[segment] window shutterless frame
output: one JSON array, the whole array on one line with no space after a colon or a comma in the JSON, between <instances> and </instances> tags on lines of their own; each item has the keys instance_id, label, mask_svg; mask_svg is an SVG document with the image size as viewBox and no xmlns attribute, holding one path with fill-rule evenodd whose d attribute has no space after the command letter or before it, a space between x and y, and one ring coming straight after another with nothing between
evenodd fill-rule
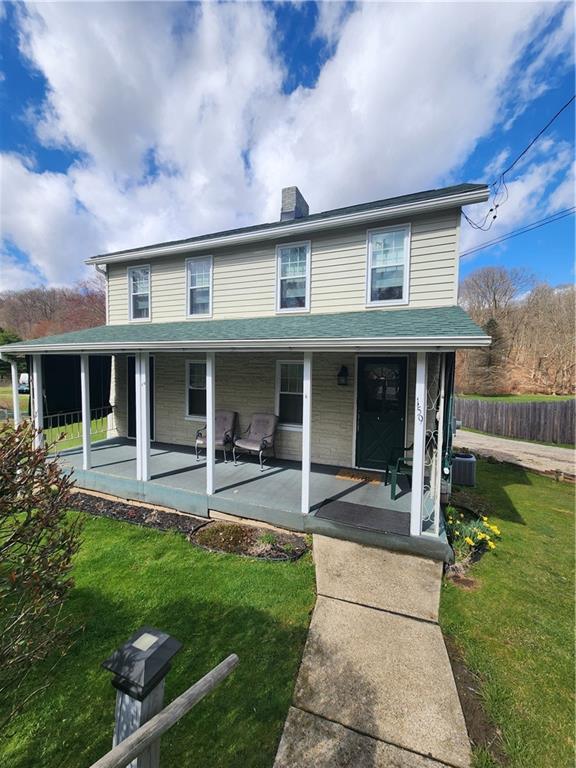
<instances>
[{"instance_id":1,"label":"window shutterless frame","mask_svg":"<svg viewBox=\"0 0 576 768\"><path fill-rule=\"evenodd\" d=\"M152 313L151 309L151 268L149 264L144 264L140 265L135 265L127 268L128 305L129 310L128 314L130 322L150 322ZM132 274L139 270L146 270L148 274L148 291L135 293L132 290ZM133 315L133 298L139 295L148 295L148 313L146 317L140 318L135 318Z\"/></svg>"},{"instance_id":2,"label":"window shutterless frame","mask_svg":"<svg viewBox=\"0 0 576 768\"><path fill-rule=\"evenodd\" d=\"M186 315L188 319L203 319L212 317L213 295L213 255L205 255L186 259L185 267L186 269ZM192 313L191 291L203 288L208 288L209 297L208 302L208 312L200 313ZM207 285L199 286L191 286L191 278L193 265L203 261L209 263L209 275Z\"/></svg>"},{"instance_id":3,"label":"window shutterless frame","mask_svg":"<svg viewBox=\"0 0 576 768\"><path fill-rule=\"evenodd\" d=\"M185 419L188 420L201 421L206 419L206 413L202 414L193 414L189 412L189 392L192 388L197 391L202 391L202 387L190 387L190 371L191 365L202 365L204 368L204 375L206 375L206 358L198 358L196 359L187 359L185 362L185 378L184 407ZM204 391L206 391L206 379L204 379Z\"/></svg>"},{"instance_id":4,"label":"window shutterless frame","mask_svg":"<svg viewBox=\"0 0 576 768\"><path fill-rule=\"evenodd\" d=\"M280 418L280 409L281 383L282 366L287 365L298 365L303 369L303 360L295 359L290 360L277 360L276 363L275 388L275 412ZM278 422L278 430L302 432L302 423L286 423ZM303 393L292 393L288 392L284 394L300 394L303 399Z\"/></svg>"},{"instance_id":5,"label":"window shutterless frame","mask_svg":"<svg viewBox=\"0 0 576 768\"><path fill-rule=\"evenodd\" d=\"M366 271L366 307L381 306L392 306L407 305L409 302L409 284L410 262L411 238L411 228L410 224L403 224L394 226L371 229L367 230L367 248ZM371 300L372 286L372 275L374 266L373 263L373 255L372 240L375 235L394 232L404 232L403 265L402 297L393 299L375 300Z\"/></svg>"},{"instance_id":6,"label":"window shutterless frame","mask_svg":"<svg viewBox=\"0 0 576 768\"><path fill-rule=\"evenodd\" d=\"M276 247L276 313L301 313L310 311L311 255L311 241L301 241L278 244ZM305 292L304 296L305 302L303 307L290 307L282 308L281 303L281 289L283 281L290 279L290 276L283 277L281 266L282 252L287 249L292 248L306 248L306 264L304 272L301 276L296 276L305 279Z\"/></svg>"}]
</instances>

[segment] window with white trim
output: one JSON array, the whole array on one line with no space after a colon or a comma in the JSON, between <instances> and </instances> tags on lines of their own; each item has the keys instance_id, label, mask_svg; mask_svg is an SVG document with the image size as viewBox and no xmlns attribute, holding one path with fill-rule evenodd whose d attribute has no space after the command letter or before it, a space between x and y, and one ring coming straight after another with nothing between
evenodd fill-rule
<instances>
[{"instance_id":1,"label":"window with white trim","mask_svg":"<svg viewBox=\"0 0 576 768\"><path fill-rule=\"evenodd\" d=\"M368 258L367 303L372 304L399 303L406 303L408 299L407 290L408 282L409 226L392 228L368 232Z\"/></svg>"},{"instance_id":2,"label":"window with white trim","mask_svg":"<svg viewBox=\"0 0 576 768\"><path fill-rule=\"evenodd\" d=\"M305 311L309 309L309 303L310 243L305 243L277 246L277 308L278 312L287 311Z\"/></svg>"},{"instance_id":3,"label":"window with white trim","mask_svg":"<svg viewBox=\"0 0 576 768\"><path fill-rule=\"evenodd\" d=\"M187 417L196 417L205 418L206 414L206 363L203 359L202 360L187 361L186 380L187 387L186 396L186 413Z\"/></svg>"},{"instance_id":4,"label":"window with white trim","mask_svg":"<svg viewBox=\"0 0 576 768\"><path fill-rule=\"evenodd\" d=\"M187 259L187 313L189 317L195 317L210 316L212 308L212 257L209 256Z\"/></svg>"},{"instance_id":5,"label":"window with white trim","mask_svg":"<svg viewBox=\"0 0 576 768\"><path fill-rule=\"evenodd\" d=\"M129 297L129 312L130 320L146 320L150 319L150 266L142 266L140 267L132 267L128 269Z\"/></svg>"},{"instance_id":6,"label":"window with white trim","mask_svg":"<svg viewBox=\"0 0 576 768\"><path fill-rule=\"evenodd\" d=\"M301 427L303 415L303 362L287 362L277 361L277 406L280 425Z\"/></svg>"}]
</instances>

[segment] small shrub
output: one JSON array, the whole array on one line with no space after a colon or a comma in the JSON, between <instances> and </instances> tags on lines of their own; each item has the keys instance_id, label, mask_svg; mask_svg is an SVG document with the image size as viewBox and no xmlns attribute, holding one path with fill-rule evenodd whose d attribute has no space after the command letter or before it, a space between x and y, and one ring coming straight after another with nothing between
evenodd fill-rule
<instances>
[{"instance_id":1,"label":"small shrub","mask_svg":"<svg viewBox=\"0 0 576 768\"><path fill-rule=\"evenodd\" d=\"M62 606L73 584L70 574L73 556L79 545L79 518L68 519L66 513L70 500L71 479L63 474L55 459L48 456L48 447L37 449L33 448L34 429L25 423L16 428L8 424L0 425L0 696L9 703L8 711L16 706L19 685L32 665L55 650L62 650L69 639L69 629L63 620Z\"/></svg>"},{"instance_id":2,"label":"small shrub","mask_svg":"<svg viewBox=\"0 0 576 768\"><path fill-rule=\"evenodd\" d=\"M275 545L278 541L278 536L271 532L264 532L259 536L258 541L262 544L270 545L271 546Z\"/></svg>"}]
</instances>

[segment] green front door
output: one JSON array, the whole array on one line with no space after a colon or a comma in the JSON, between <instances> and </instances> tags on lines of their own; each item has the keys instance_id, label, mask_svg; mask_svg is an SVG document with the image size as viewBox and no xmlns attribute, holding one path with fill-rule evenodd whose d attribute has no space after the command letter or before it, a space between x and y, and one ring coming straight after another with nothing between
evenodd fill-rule
<instances>
[{"instance_id":1,"label":"green front door","mask_svg":"<svg viewBox=\"0 0 576 768\"><path fill-rule=\"evenodd\" d=\"M384 470L389 462L392 450L404 447L405 433L406 389L406 358L394 357L366 358L359 357L358 361L356 461L358 467L371 469Z\"/></svg>"}]
</instances>

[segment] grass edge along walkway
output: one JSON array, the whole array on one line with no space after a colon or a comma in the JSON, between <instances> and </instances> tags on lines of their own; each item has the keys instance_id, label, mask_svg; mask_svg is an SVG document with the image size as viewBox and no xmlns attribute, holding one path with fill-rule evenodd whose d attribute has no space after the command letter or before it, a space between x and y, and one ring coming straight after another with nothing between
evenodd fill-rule
<instances>
[{"instance_id":1,"label":"grass edge along walkway","mask_svg":"<svg viewBox=\"0 0 576 768\"><path fill-rule=\"evenodd\" d=\"M502 530L502 540L495 551L473 566L467 575L476 581L476 587L465 591L449 582L444 582L441 599L440 624L445 634L453 638L462 651L468 667L479 675L487 713L501 730L510 768L566 768L574 763L574 700L573 696L574 660L573 634L574 630L574 487L509 465L496 465L481 460L478 464L478 492L491 502L493 509L490 519ZM485 755L476 755L476 766L494 765Z\"/></svg>"}]
</instances>

